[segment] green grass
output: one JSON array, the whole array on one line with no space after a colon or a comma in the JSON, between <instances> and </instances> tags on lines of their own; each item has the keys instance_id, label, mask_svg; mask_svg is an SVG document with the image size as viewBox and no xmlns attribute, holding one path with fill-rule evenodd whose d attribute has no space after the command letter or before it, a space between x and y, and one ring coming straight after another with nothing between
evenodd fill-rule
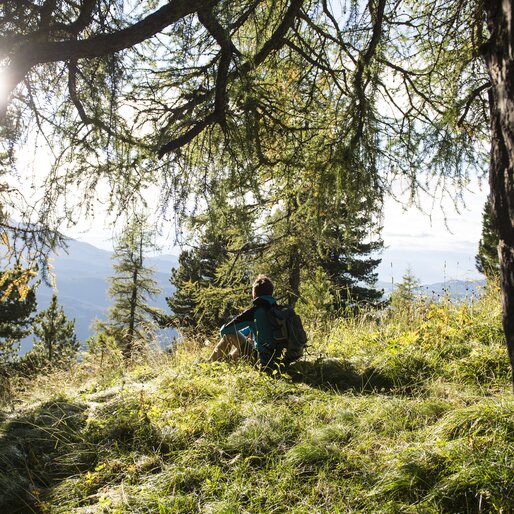
<instances>
[{"instance_id":1,"label":"green grass","mask_svg":"<svg viewBox=\"0 0 514 514\"><path fill-rule=\"evenodd\" d=\"M225 513L365 513L514 512L514 408L507 355L502 335L500 308L493 291L478 303L454 305L447 301L437 305L416 304L407 318L393 314L340 319L310 328L311 345L307 359L294 365L286 376L268 376L245 364L203 364L208 349L185 344L173 355L153 355L123 370L116 359L100 364L91 356L68 372L39 378L31 384L17 383L17 396L0 418L0 512Z\"/></svg>"}]
</instances>

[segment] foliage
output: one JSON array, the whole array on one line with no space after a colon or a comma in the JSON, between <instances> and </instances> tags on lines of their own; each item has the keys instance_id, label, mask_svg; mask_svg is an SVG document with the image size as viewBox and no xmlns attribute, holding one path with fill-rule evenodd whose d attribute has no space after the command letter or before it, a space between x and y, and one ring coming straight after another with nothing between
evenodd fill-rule
<instances>
[{"instance_id":1,"label":"foliage","mask_svg":"<svg viewBox=\"0 0 514 514\"><path fill-rule=\"evenodd\" d=\"M39 362L40 367L44 367L46 363L51 366L65 365L75 358L80 345L75 334L75 321L67 319L63 307L58 305L57 295L53 293L49 308L41 312L34 318L33 325L33 332L35 336L33 349L29 353L29 357Z\"/></svg>"},{"instance_id":2,"label":"foliage","mask_svg":"<svg viewBox=\"0 0 514 514\"><path fill-rule=\"evenodd\" d=\"M144 257L147 252L154 248L152 240L153 234L144 218L139 218L135 216L125 228L115 247L113 258L115 262L113 266L115 275L109 279L111 283L109 294L115 303L109 308L108 322L98 322L98 329L103 330L114 337L126 357L130 357L136 348L136 343L146 345L155 328L154 318L161 316L160 310L148 304L148 300L156 295L159 291L152 276L153 270L144 265Z\"/></svg>"},{"instance_id":3,"label":"foliage","mask_svg":"<svg viewBox=\"0 0 514 514\"><path fill-rule=\"evenodd\" d=\"M326 229L325 234L326 240L319 244L320 264L326 272L332 283L336 299L335 307L340 309L376 303L382 298L383 291L377 290L374 286L378 276L375 270L381 260L377 255L383 248L383 241L374 234L380 230L367 202L363 202L359 205L357 210L348 210L344 202L338 201L335 210L330 209L330 215L326 214L325 219ZM337 205L342 212L337 213Z\"/></svg>"},{"instance_id":4,"label":"foliage","mask_svg":"<svg viewBox=\"0 0 514 514\"><path fill-rule=\"evenodd\" d=\"M221 324L248 304L251 298L250 283L252 276L252 261L245 248L253 244L253 235L251 231L251 216L244 208L237 205L231 205L224 199L220 199L220 205L212 204L206 212L191 219L192 233L196 233L196 241L189 244L190 248L182 251L179 257L179 267L173 270L170 281L175 290L172 297L167 298L167 302L172 312L167 321L185 332L210 332L219 328Z\"/></svg>"},{"instance_id":5,"label":"foliage","mask_svg":"<svg viewBox=\"0 0 514 514\"><path fill-rule=\"evenodd\" d=\"M300 291L300 300L296 305L295 309L302 319L312 322L318 319L329 319L334 312L335 299L332 290L332 284L322 268L317 268L312 276L304 277Z\"/></svg>"},{"instance_id":6,"label":"foliage","mask_svg":"<svg viewBox=\"0 0 514 514\"><path fill-rule=\"evenodd\" d=\"M98 332L85 341L87 350L89 355L100 359L100 366L103 366L104 360L111 361L113 357L115 363L119 363L122 359L121 351L116 341L115 337L104 332ZM110 365L112 366L112 361Z\"/></svg>"},{"instance_id":7,"label":"foliage","mask_svg":"<svg viewBox=\"0 0 514 514\"><path fill-rule=\"evenodd\" d=\"M487 36L480 5L434 0L399 4L382 0L373 3L340 5L318 0L226 1L197 0L183 4L161 5L152 1L139 2L136 9L114 0L79 4L67 0L41 8L29 2L7 8L0 25L6 84L1 100L5 138L3 160L6 170L28 130L35 129L55 151L56 159L46 181L38 214L50 223L61 195L77 186L83 209L67 208L64 215L74 221L90 210L99 185L106 182L111 192L106 202L119 211L151 185L159 184L163 206L172 203L179 217L229 182L231 192L260 194L278 174L281 189L295 184L303 189L300 200L328 175L334 177L332 194L355 190L357 184L370 191L387 191L397 175L405 178L415 200L417 185L425 186L425 169L442 177L435 185L442 190L465 186L470 168L482 170L487 151L482 144L488 132L487 72L478 52ZM14 185L2 192L8 204ZM169 156L161 161L155 156Z\"/></svg>"},{"instance_id":8,"label":"foliage","mask_svg":"<svg viewBox=\"0 0 514 514\"><path fill-rule=\"evenodd\" d=\"M499 275L499 265L498 248L499 238L498 233L494 226L491 216L491 201L489 195L483 208L482 223L482 234L479 242L478 253L475 258L477 271L486 274L486 277L493 279Z\"/></svg>"},{"instance_id":9,"label":"foliage","mask_svg":"<svg viewBox=\"0 0 514 514\"><path fill-rule=\"evenodd\" d=\"M390 301L392 308L399 312L405 311L409 311L416 302L416 298L419 298L421 282L413 273L412 269L409 266L402 278L402 281L396 285L391 294Z\"/></svg>"},{"instance_id":10,"label":"foliage","mask_svg":"<svg viewBox=\"0 0 514 514\"><path fill-rule=\"evenodd\" d=\"M29 335L32 329L33 315L36 310L36 285L29 285L29 281L37 275L34 270L17 266L12 269L7 269L0 272L0 365L4 365L17 356L19 341Z\"/></svg>"}]
</instances>

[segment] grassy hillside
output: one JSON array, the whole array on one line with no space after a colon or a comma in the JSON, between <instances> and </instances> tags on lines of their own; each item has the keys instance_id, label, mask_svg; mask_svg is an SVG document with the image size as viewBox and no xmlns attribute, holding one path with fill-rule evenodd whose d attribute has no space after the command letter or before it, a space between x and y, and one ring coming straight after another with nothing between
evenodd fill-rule
<instances>
[{"instance_id":1,"label":"grassy hillside","mask_svg":"<svg viewBox=\"0 0 514 514\"><path fill-rule=\"evenodd\" d=\"M477 512L514 512L514 399L511 392L508 362L500 325L500 308L493 290L477 303L457 305L446 302L436 305L416 304L395 315L371 315L320 323L313 320L310 327L311 345L307 359L294 365L286 376L268 376L244 364L202 364L209 350L202 342L186 342L172 355L153 355L123 371L116 356L89 356L71 371L12 385L17 400L2 413L0 436L0 512L108 513L216 513Z\"/></svg>"}]
</instances>

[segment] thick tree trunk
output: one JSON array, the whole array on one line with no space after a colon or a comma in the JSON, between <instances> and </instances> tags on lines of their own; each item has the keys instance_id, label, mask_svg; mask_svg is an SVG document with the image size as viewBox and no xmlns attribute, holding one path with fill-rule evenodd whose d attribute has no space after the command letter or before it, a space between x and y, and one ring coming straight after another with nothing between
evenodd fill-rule
<instances>
[{"instance_id":1,"label":"thick tree trunk","mask_svg":"<svg viewBox=\"0 0 514 514\"><path fill-rule=\"evenodd\" d=\"M514 0L486 0L485 7L491 37L483 52L489 72L492 86L490 94L491 116L491 146L490 179L492 213L499 237L499 253L501 276L501 286L503 305L503 324L513 376L512 380L514 385L514 4Z\"/></svg>"}]
</instances>

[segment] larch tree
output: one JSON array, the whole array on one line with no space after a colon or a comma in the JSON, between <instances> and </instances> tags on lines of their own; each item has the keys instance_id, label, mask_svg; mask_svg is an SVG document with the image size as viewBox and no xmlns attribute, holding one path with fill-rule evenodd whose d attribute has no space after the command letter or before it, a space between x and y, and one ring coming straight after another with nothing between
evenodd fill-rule
<instances>
[{"instance_id":1,"label":"larch tree","mask_svg":"<svg viewBox=\"0 0 514 514\"><path fill-rule=\"evenodd\" d=\"M503 304L503 324L513 375L513 387L514 385L514 24L514 2L510 0L488 0L484 2L490 37L483 45L482 50L491 81L489 96L491 119L491 152L489 178L493 221L499 237L500 280Z\"/></svg>"},{"instance_id":2,"label":"larch tree","mask_svg":"<svg viewBox=\"0 0 514 514\"><path fill-rule=\"evenodd\" d=\"M418 190L458 191L465 186L471 173L485 168L487 149L491 146L489 171L493 220L499 235L501 284L504 309L503 322L511 364L514 371L514 174L513 0L409 0L402 2L388 0L329 2L325 0L172 0L168 2L121 2L116 0L44 1L3 2L0 23L3 93L0 102L5 146L1 156L4 172L10 168L26 131L34 127L46 136L56 160L48 176L38 211L46 221L53 219L63 191L75 184L89 208L99 183L110 185L112 206L125 206L129 196L138 196L144 186L159 180L164 203L173 199L176 207L215 188L221 176L237 171L241 183L264 182L283 159L279 152L291 138L305 141L316 132L330 155L338 154L356 179L387 192L393 190L394 177L404 177L414 202ZM239 165L208 171L206 163L224 159ZM288 104L280 103L284 87L294 91ZM66 204L65 215L73 220L82 213ZM334 113L322 126L316 123L320 112ZM3 202L12 201L12 188L3 189Z\"/></svg>"}]
</instances>

